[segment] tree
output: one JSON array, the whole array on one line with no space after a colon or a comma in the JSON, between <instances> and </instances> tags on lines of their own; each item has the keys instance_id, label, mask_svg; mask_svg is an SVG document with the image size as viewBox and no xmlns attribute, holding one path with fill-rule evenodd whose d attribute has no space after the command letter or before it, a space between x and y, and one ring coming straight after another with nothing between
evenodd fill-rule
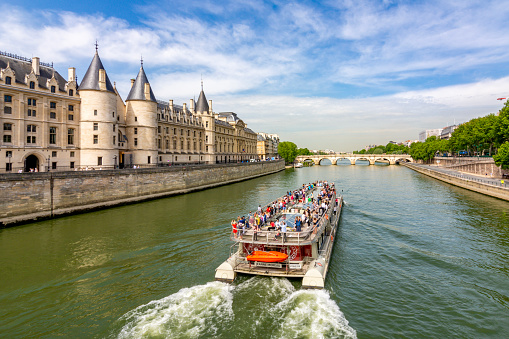
<instances>
[{"instance_id":1,"label":"tree","mask_svg":"<svg viewBox=\"0 0 509 339\"><path fill-rule=\"evenodd\" d=\"M313 153L308 150L310 149L306 148L298 148L297 151L297 155L312 155Z\"/></svg>"},{"instance_id":2,"label":"tree","mask_svg":"<svg viewBox=\"0 0 509 339\"><path fill-rule=\"evenodd\" d=\"M502 169L509 169L509 142L506 141L506 142L499 147L498 152L497 154L493 156L494 161L497 166L501 166Z\"/></svg>"},{"instance_id":3,"label":"tree","mask_svg":"<svg viewBox=\"0 0 509 339\"><path fill-rule=\"evenodd\" d=\"M278 148L278 154L283 158L284 158L286 163L293 163L297 155L297 146L293 142L283 141L285 142L280 142Z\"/></svg>"}]
</instances>

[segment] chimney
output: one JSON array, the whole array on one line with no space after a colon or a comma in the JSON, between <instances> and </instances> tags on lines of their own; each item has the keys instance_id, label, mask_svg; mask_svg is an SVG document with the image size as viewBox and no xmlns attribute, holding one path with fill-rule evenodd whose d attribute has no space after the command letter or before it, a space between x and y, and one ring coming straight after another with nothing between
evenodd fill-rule
<instances>
[{"instance_id":1,"label":"chimney","mask_svg":"<svg viewBox=\"0 0 509 339\"><path fill-rule=\"evenodd\" d=\"M190 111L193 113L195 113L195 106L194 99L190 99Z\"/></svg>"},{"instance_id":2,"label":"chimney","mask_svg":"<svg viewBox=\"0 0 509 339\"><path fill-rule=\"evenodd\" d=\"M146 100L150 100L151 99L150 94L150 85L149 83L145 83L144 88L144 95Z\"/></svg>"},{"instance_id":3,"label":"chimney","mask_svg":"<svg viewBox=\"0 0 509 339\"><path fill-rule=\"evenodd\" d=\"M187 107L186 103L183 103L183 112L185 113L187 109Z\"/></svg>"},{"instance_id":4,"label":"chimney","mask_svg":"<svg viewBox=\"0 0 509 339\"><path fill-rule=\"evenodd\" d=\"M35 75L39 76L40 74L40 68L39 70L40 64L40 59L37 57L33 57L32 60L32 71L33 71Z\"/></svg>"},{"instance_id":5,"label":"chimney","mask_svg":"<svg viewBox=\"0 0 509 339\"><path fill-rule=\"evenodd\" d=\"M69 69L68 67L68 82L72 82L75 81L76 73L76 69L74 67L70 67Z\"/></svg>"},{"instance_id":6,"label":"chimney","mask_svg":"<svg viewBox=\"0 0 509 339\"><path fill-rule=\"evenodd\" d=\"M135 80L135 79L130 79L131 83L131 89L134 84Z\"/></svg>"},{"instance_id":7,"label":"chimney","mask_svg":"<svg viewBox=\"0 0 509 339\"><path fill-rule=\"evenodd\" d=\"M212 105L212 100L209 100L209 111L212 112L213 112Z\"/></svg>"},{"instance_id":8,"label":"chimney","mask_svg":"<svg viewBox=\"0 0 509 339\"><path fill-rule=\"evenodd\" d=\"M99 86L100 90L106 90L106 74L104 69L99 69Z\"/></svg>"},{"instance_id":9,"label":"chimney","mask_svg":"<svg viewBox=\"0 0 509 339\"><path fill-rule=\"evenodd\" d=\"M170 112L174 113L173 112L173 100L169 100L169 106Z\"/></svg>"}]
</instances>

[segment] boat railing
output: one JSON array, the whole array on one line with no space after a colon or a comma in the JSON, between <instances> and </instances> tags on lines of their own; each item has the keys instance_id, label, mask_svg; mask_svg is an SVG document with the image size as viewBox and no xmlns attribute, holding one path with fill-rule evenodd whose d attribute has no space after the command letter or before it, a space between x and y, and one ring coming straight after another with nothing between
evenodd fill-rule
<instances>
[{"instance_id":1,"label":"boat railing","mask_svg":"<svg viewBox=\"0 0 509 339\"><path fill-rule=\"evenodd\" d=\"M332 216L335 202L335 195L333 195L333 199L334 203L331 203L325 213L320 216L316 226L309 226L307 230L299 232L293 231L282 232L274 230L274 231L263 230L255 231L252 229L248 229L244 231L242 229L238 229L236 234L232 231L230 235L230 240L237 242L246 242L262 244L286 244L299 245L304 242L309 242L320 236L325 229L325 226Z\"/></svg>"}]
</instances>

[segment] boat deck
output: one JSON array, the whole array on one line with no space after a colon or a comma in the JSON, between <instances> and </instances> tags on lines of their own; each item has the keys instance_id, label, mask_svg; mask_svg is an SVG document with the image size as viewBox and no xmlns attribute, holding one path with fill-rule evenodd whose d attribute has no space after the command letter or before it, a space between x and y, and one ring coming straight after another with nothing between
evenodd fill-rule
<instances>
[{"instance_id":1,"label":"boat deck","mask_svg":"<svg viewBox=\"0 0 509 339\"><path fill-rule=\"evenodd\" d=\"M309 268L309 263L302 264L302 268L298 269L286 269L286 265L281 268L276 268L256 266L252 263L239 263L234 269L235 272L245 274L257 275L270 276L285 277L302 278L305 274Z\"/></svg>"}]
</instances>

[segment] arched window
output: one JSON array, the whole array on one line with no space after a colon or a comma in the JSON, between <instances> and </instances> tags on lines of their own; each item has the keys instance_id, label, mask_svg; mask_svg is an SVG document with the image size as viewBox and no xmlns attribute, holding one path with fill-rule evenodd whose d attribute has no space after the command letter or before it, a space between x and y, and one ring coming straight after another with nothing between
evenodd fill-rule
<instances>
[{"instance_id":1,"label":"arched window","mask_svg":"<svg viewBox=\"0 0 509 339\"><path fill-rule=\"evenodd\" d=\"M69 89L69 96L73 96L73 92L74 93L72 89Z\"/></svg>"},{"instance_id":2,"label":"arched window","mask_svg":"<svg viewBox=\"0 0 509 339\"><path fill-rule=\"evenodd\" d=\"M56 91L56 87L55 86L51 86L50 91L51 89L51 93L55 93Z\"/></svg>"},{"instance_id":3,"label":"arched window","mask_svg":"<svg viewBox=\"0 0 509 339\"><path fill-rule=\"evenodd\" d=\"M29 86L30 89L35 89L35 82L34 81L30 81Z\"/></svg>"},{"instance_id":4,"label":"arched window","mask_svg":"<svg viewBox=\"0 0 509 339\"><path fill-rule=\"evenodd\" d=\"M11 83L11 77L7 76L5 79L5 83L6 85L10 85Z\"/></svg>"}]
</instances>

